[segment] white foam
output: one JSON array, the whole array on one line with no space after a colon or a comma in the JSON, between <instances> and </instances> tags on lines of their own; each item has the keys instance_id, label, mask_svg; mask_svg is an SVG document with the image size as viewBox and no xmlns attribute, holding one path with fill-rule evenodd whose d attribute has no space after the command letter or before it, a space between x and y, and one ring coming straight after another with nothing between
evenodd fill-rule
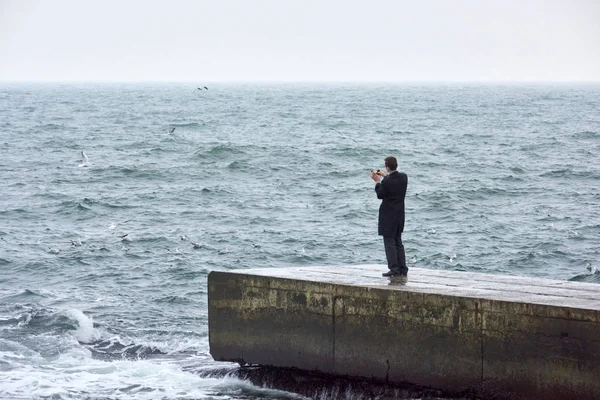
<instances>
[{"instance_id":1,"label":"white foam","mask_svg":"<svg viewBox=\"0 0 600 400\"><path fill-rule=\"evenodd\" d=\"M86 397L91 394L95 397L109 397L116 396L120 399L191 398L203 398L206 391L201 389L216 385L219 381L215 379L210 381L180 370L176 365L165 363L154 363L147 361L125 361L103 362L83 357L83 354L71 353L63 355L50 365L39 368L32 366L11 370L0 375L0 398L12 397L27 398L68 396L73 397Z\"/></svg>"},{"instance_id":2,"label":"white foam","mask_svg":"<svg viewBox=\"0 0 600 400\"><path fill-rule=\"evenodd\" d=\"M304 397L285 392L257 387L247 382L234 378L205 378L191 372L185 371L173 361L157 360L118 360L109 362L93 359L87 350L79 346L70 351L62 354L56 360L44 360L42 364L21 364L0 374L0 398L117 398L125 400L175 399L228 399L237 395L241 392L257 394L261 397L273 398L304 399Z\"/></svg>"}]
</instances>

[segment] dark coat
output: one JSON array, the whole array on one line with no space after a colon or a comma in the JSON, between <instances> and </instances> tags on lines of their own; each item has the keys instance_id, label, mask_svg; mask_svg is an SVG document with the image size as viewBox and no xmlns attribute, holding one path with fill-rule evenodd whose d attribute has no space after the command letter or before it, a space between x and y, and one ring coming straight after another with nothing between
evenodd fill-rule
<instances>
[{"instance_id":1,"label":"dark coat","mask_svg":"<svg viewBox=\"0 0 600 400\"><path fill-rule=\"evenodd\" d=\"M376 184L375 189L378 198L382 200L379 210L378 227L378 234L384 236L395 236L399 233L403 232L405 220L405 206L404 202L407 188L408 178L406 174L397 171L393 171L384 178L380 183Z\"/></svg>"}]
</instances>

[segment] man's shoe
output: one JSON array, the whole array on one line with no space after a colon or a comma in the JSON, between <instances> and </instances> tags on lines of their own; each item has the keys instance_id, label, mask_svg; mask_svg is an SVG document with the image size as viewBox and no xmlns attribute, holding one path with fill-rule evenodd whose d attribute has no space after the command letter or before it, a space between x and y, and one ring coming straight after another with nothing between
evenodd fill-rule
<instances>
[{"instance_id":1,"label":"man's shoe","mask_svg":"<svg viewBox=\"0 0 600 400\"><path fill-rule=\"evenodd\" d=\"M399 275L399 273L395 271L391 271L391 270L385 273L382 273L382 276L385 277L390 277Z\"/></svg>"}]
</instances>

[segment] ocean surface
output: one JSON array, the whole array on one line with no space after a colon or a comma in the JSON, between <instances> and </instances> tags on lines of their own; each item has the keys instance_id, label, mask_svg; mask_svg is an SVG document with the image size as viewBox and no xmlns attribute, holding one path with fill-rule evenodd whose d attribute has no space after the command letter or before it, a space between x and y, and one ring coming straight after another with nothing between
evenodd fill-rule
<instances>
[{"instance_id":1,"label":"ocean surface","mask_svg":"<svg viewBox=\"0 0 600 400\"><path fill-rule=\"evenodd\" d=\"M382 239L377 236L377 201L368 171L383 167L384 158L393 154L409 177L405 244L410 267L495 273L600 283L600 84L515 85L261 84L213 84L200 91L195 84L0 84L0 399L295 399L301 396L256 386L242 379L205 377L205 371L234 365L214 362L209 354L207 316L207 274L212 270L321 265L344 269L344 264L381 263L386 271ZM85 167L81 152L90 160Z\"/></svg>"}]
</instances>

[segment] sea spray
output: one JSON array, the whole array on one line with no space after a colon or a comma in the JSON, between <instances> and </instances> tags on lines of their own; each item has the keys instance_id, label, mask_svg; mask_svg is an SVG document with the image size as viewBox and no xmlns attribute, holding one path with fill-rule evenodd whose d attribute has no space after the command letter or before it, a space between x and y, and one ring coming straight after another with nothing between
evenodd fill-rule
<instances>
[{"instance_id":1,"label":"sea spray","mask_svg":"<svg viewBox=\"0 0 600 400\"><path fill-rule=\"evenodd\" d=\"M101 335L99 331L93 327L93 320L91 317L87 316L81 311L77 309L70 309L66 311L66 315L77 322L78 327L74 334L77 339L80 343L91 343L100 339Z\"/></svg>"}]
</instances>

